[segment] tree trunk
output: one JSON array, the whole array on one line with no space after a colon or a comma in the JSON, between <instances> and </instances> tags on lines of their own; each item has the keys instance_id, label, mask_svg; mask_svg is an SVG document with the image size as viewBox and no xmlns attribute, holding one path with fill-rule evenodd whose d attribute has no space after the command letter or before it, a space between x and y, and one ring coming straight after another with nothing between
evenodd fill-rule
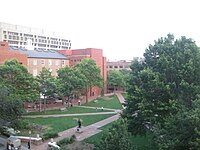
<instances>
[{"instance_id":1,"label":"tree trunk","mask_svg":"<svg viewBox=\"0 0 200 150\"><path fill-rule=\"evenodd\" d=\"M46 113L46 99L44 94L44 113Z\"/></svg>"},{"instance_id":2,"label":"tree trunk","mask_svg":"<svg viewBox=\"0 0 200 150\"><path fill-rule=\"evenodd\" d=\"M86 88L86 103L88 103L88 88Z\"/></svg>"}]
</instances>

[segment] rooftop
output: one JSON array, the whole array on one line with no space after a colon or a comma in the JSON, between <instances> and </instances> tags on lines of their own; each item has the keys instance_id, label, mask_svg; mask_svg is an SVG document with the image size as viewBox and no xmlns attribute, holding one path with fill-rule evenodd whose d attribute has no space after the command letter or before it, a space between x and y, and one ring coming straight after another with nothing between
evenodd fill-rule
<instances>
[{"instance_id":1,"label":"rooftop","mask_svg":"<svg viewBox=\"0 0 200 150\"><path fill-rule=\"evenodd\" d=\"M46 50L38 49L32 50L28 50L24 48L18 48L10 46L9 49L13 51L20 51L20 53L25 54L29 55L28 56L28 58L45 58L60 59L67 59L67 56L64 55L55 50Z\"/></svg>"}]
</instances>

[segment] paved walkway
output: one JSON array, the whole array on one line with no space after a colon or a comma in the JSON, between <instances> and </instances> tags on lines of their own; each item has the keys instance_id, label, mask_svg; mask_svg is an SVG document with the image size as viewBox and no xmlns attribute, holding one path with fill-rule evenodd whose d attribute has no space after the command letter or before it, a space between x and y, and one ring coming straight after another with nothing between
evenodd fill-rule
<instances>
[{"instance_id":1,"label":"paved walkway","mask_svg":"<svg viewBox=\"0 0 200 150\"><path fill-rule=\"evenodd\" d=\"M104 112L90 113L86 113L72 114L61 114L47 115L41 115L27 116L22 116L25 118L41 118L56 117L71 116L81 116L92 115L107 114L115 114L118 112L114 111L116 112Z\"/></svg>"},{"instance_id":2,"label":"paved walkway","mask_svg":"<svg viewBox=\"0 0 200 150\"><path fill-rule=\"evenodd\" d=\"M74 127L59 133L59 137L55 138L54 139L55 143L56 142L64 138L68 138L72 136L72 135L76 135L77 141L81 141L91 136L100 132L102 131L97 128L99 128L116 120L119 119L120 115L121 114L117 114L113 116L103 120L91 125L84 127L82 127L81 133L76 132L76 127ZM50 142L50 140L48 140L44 142L40 145L36 146L37 145L32 145L32 150L46 150L48 147L48 142Z\"/></svg>"},{"instance_id":3,"label":"paved walkway","mask_svg":"<svg viewBox=\"0 0 200 150\"><path fill-rule=\"evenodd\" d=\"M72 135L76 135L77 141L81 141L91 136L100 132L102 131L98 129L103 126L119 119L121 110L115 110L115 112L106 112L92 113L74 114L67 114L49 115L37 115L37 117L51 117L68 116L88 115L109 114L117 114L113 116L103 120L95 123L91 125L84 127L82 127L81 132L82 133L76 132L76 127L74 127L59 133L59 137L55 138L54 139L55 143L56 142L64 138L71 137ZM48 140L37 146L36 145L32 145L32 150L47 150L48 146L48 142L51 140ZM121 103L125 102L123 97L120 93L116 93L117 96ZM25 117L29 117L31 116L27 116ZM82 107L84 106L79 106ZM84 107L86 107L85 105Z\"/></svg>"}]
</instances>

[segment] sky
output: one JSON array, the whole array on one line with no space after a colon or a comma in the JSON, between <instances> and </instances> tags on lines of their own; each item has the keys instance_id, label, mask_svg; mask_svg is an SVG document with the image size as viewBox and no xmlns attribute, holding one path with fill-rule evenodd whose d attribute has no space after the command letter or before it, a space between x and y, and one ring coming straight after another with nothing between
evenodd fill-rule
<instances>
[{"instance_id":1,"label":"sky","mask_svg":"<svg viewBox=\"0 0 200 150\"><path fill-rule=\"evenodd\" d=\"M199 47L200 45L200 10L199 8L200 0L0 0L0 22L4 22L14 24L32 27L48 30L56 32L63 37L71 40L72 45L72 49L85 48L98 48L103 49L103 53L107 58L109 60L131 60L135 57L142 57L149 44L153 44L155 39L156 40L161 37L165 37L169 33L174 34L175 38L180 38L180 36L185 36L194 39Z\"/></svg>"}]
</instances>

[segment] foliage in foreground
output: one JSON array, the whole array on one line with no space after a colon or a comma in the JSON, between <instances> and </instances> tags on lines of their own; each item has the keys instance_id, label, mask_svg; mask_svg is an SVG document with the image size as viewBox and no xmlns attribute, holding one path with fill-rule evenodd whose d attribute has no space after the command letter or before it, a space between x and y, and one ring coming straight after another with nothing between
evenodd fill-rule
<instances>
[{"instance_id":1,"label":"foliage in foreground","mask_svg":"<svg viewBox=\"0 0 200 150\"><path fill-rule=\"evenodd\" d=\"M62 146L62 147L68 145L66 144L71 144L72 143L76 140L76 136L74 135L73 135L69 138L65 138L57 142L57 145Z\"/></svg>"},{"instance_id":2,"label":"foliage in foreground","mask_svg":"<svg viewBox=\"0 0 200 150\"><path fill-rule=\"evenodd\" d=\"M130 84L128 92L128 105L122 116L128 118L129 131L135 135L140 134L145 134L150 129L153 133L156 141L159 146L159 149L170 149L174 150L185 149L199 149L199 136L200 122L199 124L200 117L197 110L199 109L198 103L200 91L200 51L196 44L192 39L188 39L185 37L175 40L173 35L169 34L167 37L158 39L154 45L149 45L144 54L145 58L143 62L135 61L132 63L131 68L132 69L129 83Z\"/></svg>"},{"instance_id":3,"label":"foliage in foreground","mask_svg":"<svg viewBox=\"0 0 200 150\"><path fill-rule=\"evenodd\" d=\"M129 139L130 135L128 132L127 124L127 120L121 119L113 123L112 127L109 129L108 134L107 134L103 137L98 145L97 144L96 150L132 150L133 148L130 143Z\"/></svg>"}]
</instances>

